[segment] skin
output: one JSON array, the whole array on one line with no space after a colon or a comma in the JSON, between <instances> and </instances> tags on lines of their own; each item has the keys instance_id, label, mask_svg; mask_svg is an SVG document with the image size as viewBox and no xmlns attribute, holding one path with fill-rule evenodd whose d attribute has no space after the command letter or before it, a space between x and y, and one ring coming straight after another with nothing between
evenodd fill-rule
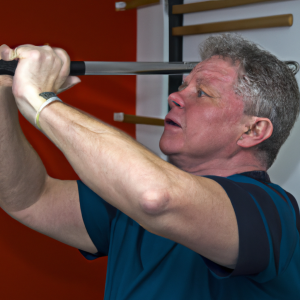
<instances>
[{"instance_id":1,"label":"skin","mask_svg":"<svg viewBox=\"0 0 300 300\"><path fill-rule=\"evenodd\" d=\"M165 120L174 120L180 127L173 126L166 122L165 129L160 141L160 149L169 156L170 162L185 171L197 175L212 175L227 176L249 170L263 170L267 169L252 154L248 155L245 146L240 139L247 131L251 128L256 131L249 132L250 136L258 133L255 124L266 120L244 115L244 105L242 99L234 93L234 88L239 70L239 65L234 65L228 60L224 60L217 57L212 58L197 65L176 93L170 95L168 101L171 109Z\"/></svg>"},{"instance_id":2,"label":"skin","mask_svg":"<svg viewBox=\"0 0 300 300\"><path fill-rule=\"evenodd\" d=\"M169 96L170 112L166 117L165 130L160 142L161 149L170 156L171 164L162 160L125 134L62 103L55 102L43 109L40 115L40 124L43 132L64 154L82 181L101 197L136 221L148 231L175 241L221 265L234 268L237 260L239 248L238 228L234 211L227 194L215 181L196 175L209 174L225 176L246 171L266 169L256 159L251 148L269 137L272 132L272 123L267 119L243 115L243 102L232 90L237 77L238 67L227 61L214 57L197 65L178 92ZM0 171L0 204L11 216L28 226L74 247L93 253L98 252L87 233L82 219L76 182L55 180L47 175L39 158L20 131L17 119L8 124L0 119L2 145L0 157L4 157ZM45 100L37 95L42 92L56 91L74 85L79 79L67 77L70 59L63 50L48 47L22 46L15 52L4 44L0 49L1 58L5 60L20 59L12 84L12 95L9 84L0 95L1 114L9 120L16 114L16 106L33 125L36 111ZM167 124L171 120L181 127ZM30 193L25 190L27 186L31 187Z\"/></svg>"}]
</instances>

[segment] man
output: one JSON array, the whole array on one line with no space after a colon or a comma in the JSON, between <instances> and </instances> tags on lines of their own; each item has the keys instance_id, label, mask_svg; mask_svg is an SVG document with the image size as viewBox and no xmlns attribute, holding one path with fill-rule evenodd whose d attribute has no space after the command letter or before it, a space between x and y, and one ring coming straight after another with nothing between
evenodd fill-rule
<instances>
[{"instance_id":1,"label":"man","mask_svg":"<svg viewBox=\"0 0 300 300\"><path fill-rule=\"evenodd\" d=\"M34 229L81 250L89 260L108 254L108 266L105 299L299 299L300 262L299 233L296 228L299 223L299 209L294 198L279 187L270 182L266 171L273 162L281 146L289 134L299 112L299 89L293 73L287 66L272 55L238 36L227 34L209 38L202 48L202 62L197 65L176 93L170 95L168 101L171 109L165 120L165 130L160 141L161 150L169 156L171 164L163 161L126 135L56 100L54 93L76 84L79 79L68 77L69 59L64 50L26 45L13 50L3 44L0 49L1 58L5 60L20 59L14 78L3 77L1 87L1 165L0 196L2 208L14 218ZM81 179L77 182L56 180L48 176L39 158L22 134L17 119L17 107L27 120L42 130L63 152Z\"/></svg>"}]
</instances>

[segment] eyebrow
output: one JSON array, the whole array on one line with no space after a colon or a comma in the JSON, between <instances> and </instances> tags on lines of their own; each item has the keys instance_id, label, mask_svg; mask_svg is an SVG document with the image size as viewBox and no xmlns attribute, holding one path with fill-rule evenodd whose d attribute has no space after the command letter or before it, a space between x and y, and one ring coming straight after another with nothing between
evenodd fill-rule
<instances>
[{"instance_id":1,"label":"eyebrow","mask_svg":"<svg viewBox=\"0 0 300 300\"><path fill-rule=\"evenodd\" d=\"M207 85L207 83L206 82L208 81L202 78L197 78L196 81L196 85L199 86L203 83L205 85ZM208 85L209 86L209 83Z\"/></svg>"},{"instance_id":2,"label":"eyebrow","mask_svg":"<svg viewBox=\"0 0 300 300\"><path fill-rule=\"evenodd\" d=\"M196 85L197 87L202 85L210 89L210 88L215 89L214 86L209 83L209 81L204 78L197 78L196 81Z\"/></svg>"},{"instance_id":3,"label":"eyebrow","mask_svg":"<svg viewBox=\"0 0 300 300\"><path fill-rule=\"evenodd\" d=\"M183 89L188 86L188 83L185 81L182 82L182 83L178 88L179 91ZM198 78L196 81L196 85L198 88L201 84L202 83L204 82L204 86L205 84L205 80Z\"/></svg>"}]
</instances>

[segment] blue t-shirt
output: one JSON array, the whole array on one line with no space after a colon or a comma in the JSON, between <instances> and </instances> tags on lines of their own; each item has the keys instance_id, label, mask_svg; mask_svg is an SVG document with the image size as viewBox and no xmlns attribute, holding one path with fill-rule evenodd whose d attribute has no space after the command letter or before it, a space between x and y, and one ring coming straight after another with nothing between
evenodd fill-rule
<instances>
[{"instance_id":1,"label":"blue t-shirt","mask_svg":"<svg viewBox=\"0 0 300 300\"><path fill-rule=\"evenodd\" d=\"M277 299L300 300L300 255L299 232L300 224L298 204L293 197L278 186L269 182L268 175L264 172L249 172L228 177L206 176L220 184L228 194L236 214L239 232L239 255L237 265L233 271L218 265L182 245L165 238L153 234L144 229L140 225L120 211L108 204L79 180L78 184L80 200L83 219L88 232L99 253L94 255L81 251L88 260L108 255L107 277L104 300L118 300L122 299L139 300L163 300L226 299L234 300L261 299Z\"/></svg>"}]
</instances>

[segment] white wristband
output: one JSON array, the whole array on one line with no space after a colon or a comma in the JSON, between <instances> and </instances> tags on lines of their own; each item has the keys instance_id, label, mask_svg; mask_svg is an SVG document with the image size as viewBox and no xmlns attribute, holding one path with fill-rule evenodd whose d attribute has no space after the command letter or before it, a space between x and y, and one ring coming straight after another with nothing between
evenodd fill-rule
<instances>
[{"instance_id":1,"label":"white wristband","mask_svg":"<svg viewBox=\"0 0 300 300\"><path fill-rule=\"evenodd\" d=\"M39 117L41 112L46 106L55 101L59 101L61 102L63 101L59 98L55 96L56 97L52 97L47 100L43 103L39 109L36 114L35 123L40 130L41 128L41 127L39 123Z\"/></svg>"}]
</instances>

